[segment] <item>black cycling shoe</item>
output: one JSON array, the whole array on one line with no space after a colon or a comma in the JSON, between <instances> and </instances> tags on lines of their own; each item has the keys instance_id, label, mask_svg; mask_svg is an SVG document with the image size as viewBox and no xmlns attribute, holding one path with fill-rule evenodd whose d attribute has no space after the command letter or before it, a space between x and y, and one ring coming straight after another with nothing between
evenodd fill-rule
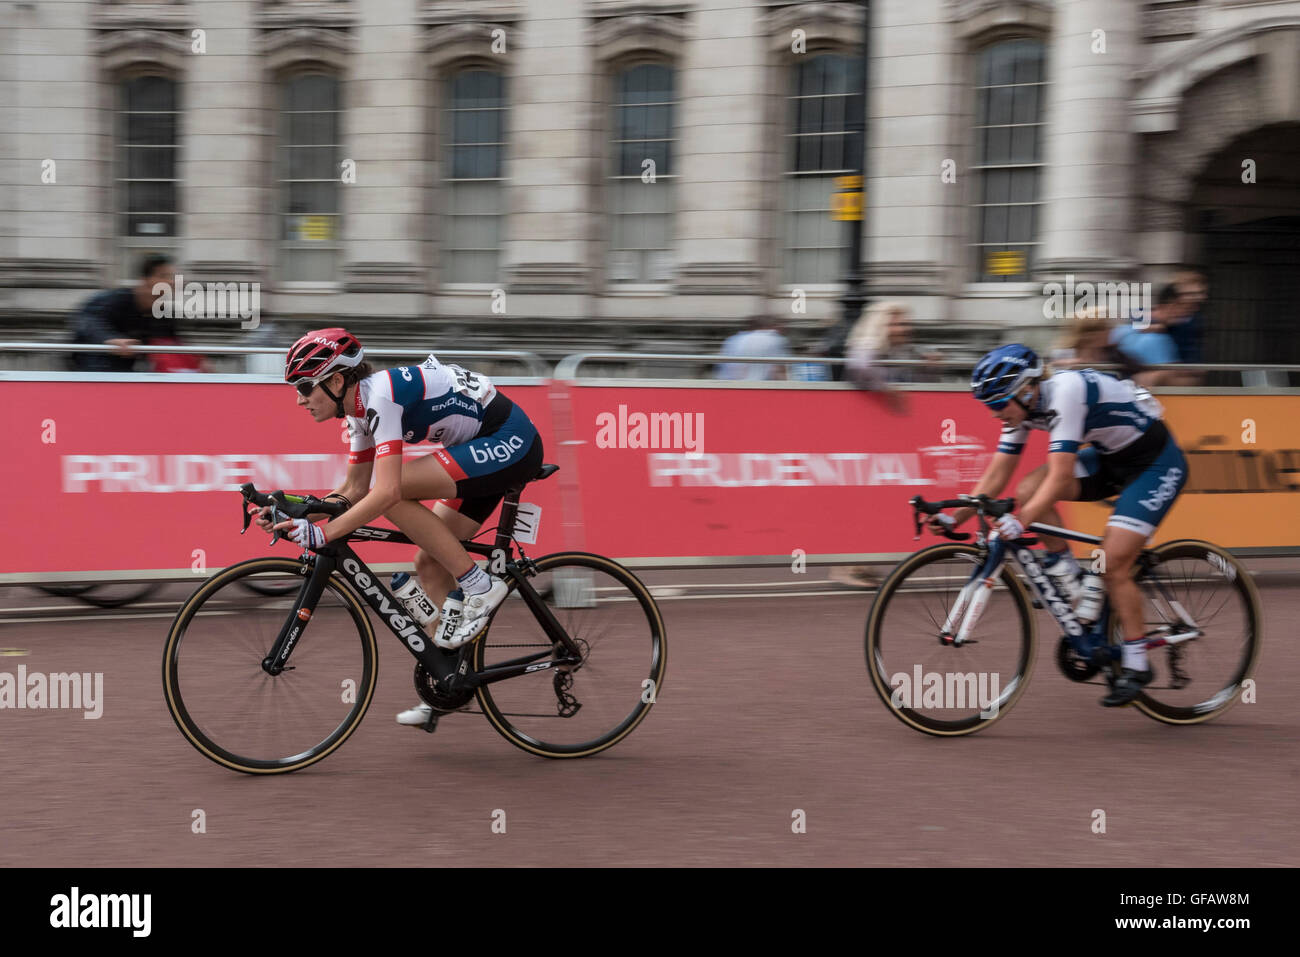
<instances>
[{"instance_id":1,"label":"black cycling shoe","mask_svg":"<svg viewBox=\"0 0 1300 957\"><path fill-rule=\"evenodd\" d=\"M1154 677L1154 669L1149 666L1145 672L1141 672L1128 668L1124 668L1120 677L1111 680L1111 693L1104 697L1100 703L1106 707L1115 707L1128 704L1138 697L1143 687L1150 683Z\"/></svg>"}]
</instances>

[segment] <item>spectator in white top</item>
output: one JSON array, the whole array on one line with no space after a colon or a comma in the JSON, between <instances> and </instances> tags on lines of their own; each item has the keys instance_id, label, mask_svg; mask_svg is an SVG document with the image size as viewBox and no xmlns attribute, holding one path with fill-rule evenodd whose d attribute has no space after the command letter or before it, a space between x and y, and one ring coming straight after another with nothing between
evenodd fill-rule
<instances>
[{"instance_id":1,"label":"spectator in white top","mask_svg":"<svg viewBox=\"0 0 1300 957\"><path fill-rule=\"evenodd\" d=\"M724 341L719 353L728 356L763 357L791 356L791 344L779 330L778 322L761 314L750 319L745 329L733 335ZM724 380L760 380L785 379L784 368L777 364L753 363L723 363L716 366L716 378Z\"/></svg>"}]
</instances>

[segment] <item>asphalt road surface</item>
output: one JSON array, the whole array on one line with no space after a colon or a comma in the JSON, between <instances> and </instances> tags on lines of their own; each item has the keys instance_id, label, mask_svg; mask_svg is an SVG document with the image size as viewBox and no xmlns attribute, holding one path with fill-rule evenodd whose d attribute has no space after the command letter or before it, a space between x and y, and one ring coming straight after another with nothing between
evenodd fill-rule
<instances>
[{"instance_id":1,"label":"asphalt road surface","mask_svg":"<svg viewBox=\"0 0 1300 957\"><path fill-rule=\"evenodd\" d=\"M0 589L0 672L103 672L102 716L90 721L78 710L0 710L1 865L68 866L490 865L1179 866L1294 866L1300 857L1294 794L1300 778L1298 583L1282 575L1260 577L1265 619L1256 704L1239 704L1210 723L1187 727L1164 726L1131 709L1103 710L1100 685L1073 685L1055 670L1050 619L1040 619L1039 659L1029 689L1009 713L981 734L953 739L927 738L896 721L873 692L863 662L863 623L873 593L831 583L824 568L800 576L770 570L646 572L666 619L669 651L666 681L650 716L624 742L588 760L552 761L530 756L498 736L480 714L451 715L433 735L394 724L393 714L413 704L410 658L386 632L380 634L380 678L374 701L360 729L333 755L298 773L261 778L233 773L205 759L179 734L164 705L160 677L161 648L175 608L194 586L171 584L149 604L104 613L22 587ZM1094 831L1097 810L1105 811L1105 833Z\"/></svg>"}]
</instances>

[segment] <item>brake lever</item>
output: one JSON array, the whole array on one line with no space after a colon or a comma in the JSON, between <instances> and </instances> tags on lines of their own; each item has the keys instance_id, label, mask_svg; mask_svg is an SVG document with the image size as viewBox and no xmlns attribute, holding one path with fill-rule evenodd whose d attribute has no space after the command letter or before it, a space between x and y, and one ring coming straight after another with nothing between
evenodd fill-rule
<instances>
[{"instance_id":1,"label":"brake lever","mask_svg":"<svg viewBox=\"0 0 1300 957\"><path fill-rule=\"evenodd\" d=\"M273 500L271 508L272 537L268 547L272 547L283 536L280 530L275 526L278 525L280 513L278 508ZM284 517L288 519L287 513Z\"/></svg>"}]
</instances>

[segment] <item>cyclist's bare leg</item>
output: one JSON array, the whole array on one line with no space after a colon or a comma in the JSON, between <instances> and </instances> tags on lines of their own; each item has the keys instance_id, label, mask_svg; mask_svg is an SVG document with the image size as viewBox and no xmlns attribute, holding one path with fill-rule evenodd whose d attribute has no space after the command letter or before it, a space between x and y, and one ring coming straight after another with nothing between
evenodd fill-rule
<instances>
[{"instance_id":1,"label":"cyclist's bare leg","mask_svg":"<svg viewBox=\"0 0 1300 957\"><path fill-rule=\"evenodd\" d=\"M1031 498L1046 477L1048 467L1044 465L1033 470L1021 479L1016 488L1016 499L1019 507ZM1049 552L1061 552L1070 546L1067 540L1041 533L1035 533ZM1080 493L1080 486L1077 478L1073 478L1060 500L1077 500ZM1064 527L1064 523L1057 508L1053 506L1049 512L1040 520L1044 523Z\"/></svg>"},{"instance_id":2,"label":"cyclist's bare leg","mask_svg":"<svg viewBox=\"0 0 1300 957\"><path fill-rule=\"evenodd\" d=\"M448 593L453 587L453 576L424 550L416 552L414 562L417 576L426 594L436 606L441 607ZM460 541L471 539L478 531L482 524L456 511L443 502L437 502L432 511Z\"/></svg>"},{"instance_id":3,"label":"cyclist's bare leg","mask_svg":"<svg viewBox=\"0 0 1300 957\"><path fill-rule=\"evenodd\" d=\"M425 553L454 578L464 574L474 563L458 536L448 525L447 521L423 505L422 500L456 498L456 484L435 456L429 455L413 461L403 463L401 492L403 499L384 514Z\"/></svg>"},{"instance_id":4,"label":"cyclist's bare leg","mask_svg":"<svg viewBox=\"0 0 1300 957\"><path fill-rule=\"evenodd\" d=\"M1147 539L1144 533L1108 525L1104 534L1102 547L1104 552L1105 565L1103 575L1113 612L1119 619L1123 629L1123 636L1126 640L1137 639L1145 634L1145 626L1140 588L1133 578L1133 566ZM1144 649L1140 657L1145 658Z\"/></svg>"}]
</instances>

